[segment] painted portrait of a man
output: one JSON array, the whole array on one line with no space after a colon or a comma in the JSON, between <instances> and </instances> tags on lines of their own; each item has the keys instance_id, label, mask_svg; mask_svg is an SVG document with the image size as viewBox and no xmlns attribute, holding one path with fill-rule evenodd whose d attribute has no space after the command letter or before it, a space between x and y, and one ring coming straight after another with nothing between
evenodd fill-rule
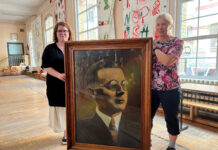
<instances>
[{"instance_id":1,"label":"painted portrait of a man","mask_svg":"<svg viewBox=\"0 0 218 150\"><path fill-rule=\"evenodd\" d=\"M92 57L85 57L89 55L85 52L79 52L75 56L77 63L74 69L77 71L76 82L77 89L76 94L76 141L82 143L116 146L134 148L140 148L141 128L141 124L140 120L141 116L140 111L140 68L140 53L131 50L129 55L127 55L121 50L119 51L114 51L109 53L106 51L96 51L92 52Z\"/></svg>"}]
</instances>

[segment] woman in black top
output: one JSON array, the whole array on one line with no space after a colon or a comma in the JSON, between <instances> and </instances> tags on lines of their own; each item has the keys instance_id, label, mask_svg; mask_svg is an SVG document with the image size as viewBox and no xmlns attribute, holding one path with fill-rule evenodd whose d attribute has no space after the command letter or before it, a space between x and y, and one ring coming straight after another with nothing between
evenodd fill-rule
<instances>
[{"instance_id":1,"label":"woman in black top","mask_svg":"<svg viewBox=\"0 0 218 150\"><path fill-rule=\"evenodd\" d=\"M67 41L71 40L71 38L72 32L70 27L67 23L61 22L60 22L55 25L53 36L54 36L54 43L51 44L46 47L43 53L42 60L42 66L41 66L47 73L46 83L47 85L47 94L49 105L49 126L56 132L63 132L64 130L64 136L62 140L62 144L66 144L66 119L65 98L65 83L64 62L64 42Z\"/></svg>"}]
</instances>

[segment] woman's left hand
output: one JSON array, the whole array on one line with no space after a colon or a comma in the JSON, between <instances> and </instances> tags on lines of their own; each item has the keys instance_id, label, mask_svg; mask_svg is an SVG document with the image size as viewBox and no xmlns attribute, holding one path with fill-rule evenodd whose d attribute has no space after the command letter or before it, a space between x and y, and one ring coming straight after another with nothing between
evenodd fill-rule
<instances>
[{"instance_id":1,"label":"woman's left hand","mask_svg":"<svg viewBox=\"0 0 218 150\"><path fill-rule=\"evenodd\" d=\"M65 82L66 77L65 73L61 73L58 75L58 79L63 80L61 81Z\"/></svg>"}]
</instances>

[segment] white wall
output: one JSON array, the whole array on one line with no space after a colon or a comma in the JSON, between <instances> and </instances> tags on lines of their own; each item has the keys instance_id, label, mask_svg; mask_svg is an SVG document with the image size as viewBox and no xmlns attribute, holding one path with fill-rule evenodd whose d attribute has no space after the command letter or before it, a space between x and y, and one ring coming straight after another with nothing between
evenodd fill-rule
<instances>
[{"instance_id":1,"label":"white wall","mask_svg":"<svg viewBox=\"0 0 218 150\"><path fill-rule=\"evenodd\" d=\"M7 46L7 42L14 42L11 39L11 33L16 33L18 36L18 40L15 42L20 42L24 43L24 48L26 51L26 39L25 32L23 32L20 32L20 29L24 29L24 31L25 31L25 25L20 23L14 23L0 22L0 53L0 66L3 67L8 66L8 58L7 60L8 55Z\"/></svg>"}]
</instances>

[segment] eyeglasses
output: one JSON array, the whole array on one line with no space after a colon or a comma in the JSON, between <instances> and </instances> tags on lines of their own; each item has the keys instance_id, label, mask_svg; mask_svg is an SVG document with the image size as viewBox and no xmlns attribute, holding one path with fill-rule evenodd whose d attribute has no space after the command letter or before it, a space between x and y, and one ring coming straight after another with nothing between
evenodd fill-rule
<instances>
[{"instance_id":1,"label":"eyeglasses","mask_svg":"<svg viewBox=\"0 0 218 150\"><path fill-rule=\"evenodd\" d=\"M114 90L120 90L121 86L125 92L126 91L127 91L128 82L125 80L124 80L119 83L120 82L116 80L112 80L108 82L103 86L107 88L107 89Z\"/></svg>"},{"instance_id":2,"label":"eyeglasses","mask_svg":"<svg viewBox=\"0 0 218 150\"><path fill-rule=\"evenodd\" d=\"M58 33L66 33L70 31L67 30L57 30Z\"/></svg>"}]
</instances>

